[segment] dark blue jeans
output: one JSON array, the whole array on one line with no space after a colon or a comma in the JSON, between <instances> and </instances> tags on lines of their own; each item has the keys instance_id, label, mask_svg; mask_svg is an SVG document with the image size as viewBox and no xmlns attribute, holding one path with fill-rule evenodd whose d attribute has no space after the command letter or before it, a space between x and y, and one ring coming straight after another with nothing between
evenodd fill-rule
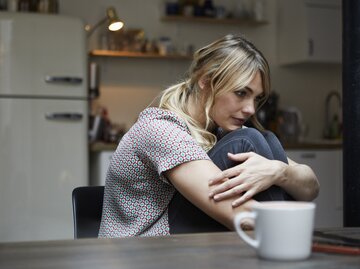
<instances>
[{"instance_id":1,"label":"dark blue jeans","mask_svg":"<svg viewBox=\"0 0 360 269\"><path fill-rule=\"evenodd\" d=\"M262 133L253 128L242 128L229 133L222 137L208 153L209 157L221 170L225 170L239 164L230 160L227 155L228 152L233 153L254 152L270 160L278 160L287 163L287 158L284 150L276 136L272 133L268 131ZM226 231L228 229L204 213L188 201L178 192L176 192L169 206L169 221L171 234L183 233L206 232ZM288 194L278 186L271 186L270 188L257 194L253 198L258 201L285 200L293 200Z\"/></svg>"}]
</instances>

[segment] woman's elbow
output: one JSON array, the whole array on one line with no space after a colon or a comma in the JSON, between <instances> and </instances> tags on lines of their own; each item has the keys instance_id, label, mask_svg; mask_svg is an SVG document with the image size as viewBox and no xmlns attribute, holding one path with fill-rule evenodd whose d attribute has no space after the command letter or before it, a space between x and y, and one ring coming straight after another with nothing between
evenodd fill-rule
<instances>
[{"instance_id":1,"label":"woman's elbow","mask_svg":"<svg viewBox=\"0 0 360 269\"><path fill-rule=\"evenodd\" d=\"M306 190L304 194L304 196L302 200L309 201L311 201L315 199L319 195L320 189L320 184L316 176L314 175L313 179Z\"/></svg>"}]
</instances>

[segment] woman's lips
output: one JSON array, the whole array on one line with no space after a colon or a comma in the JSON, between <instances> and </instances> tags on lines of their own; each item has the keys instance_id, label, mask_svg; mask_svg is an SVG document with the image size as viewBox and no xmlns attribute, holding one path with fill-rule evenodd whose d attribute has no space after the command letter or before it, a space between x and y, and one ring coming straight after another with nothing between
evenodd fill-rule
<instances>
[{"instance_id":1,"label":"woman's lips","mask_svg":"<svg viewBox=\"0 0 360 269\"><path fill-rule=\"evenodd\" d=\"M242 126L245 122L246 120L245 119L237 118L232 117L232 119L236 126L237 125Z\"/></svg>"}]
</instances>

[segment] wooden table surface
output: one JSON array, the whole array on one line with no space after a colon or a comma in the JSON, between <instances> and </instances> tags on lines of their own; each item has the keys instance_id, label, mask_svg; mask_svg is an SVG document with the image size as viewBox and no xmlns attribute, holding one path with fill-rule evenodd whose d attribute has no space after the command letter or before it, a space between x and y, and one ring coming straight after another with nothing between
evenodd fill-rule
<instances>
[{"instance_id":1,"label":"wooden table surface","mask_svg":"<svg viewBox=\"0 0 360 269\"><path fill-rule=\"evenodd\" d=\"M53 241L9 243L0 243L0 268L8 269L33 268L39 269L50 268L54 269L58 268L65 269L70 268L83 269L115 269L132 268L163 269L192 268L196 269L205 268L209 269L238 268L253 269L257 268L290 269L295 268L299 269L310 268L323 269L360 268L360 256L340 255L314 252L308 260L292 262L278 262L258 259L253 249L249 247L233 232L225 232L223 233L178 235L166 237L144 237L117 239L88 239Z\"/></svg>"}]
</instances>

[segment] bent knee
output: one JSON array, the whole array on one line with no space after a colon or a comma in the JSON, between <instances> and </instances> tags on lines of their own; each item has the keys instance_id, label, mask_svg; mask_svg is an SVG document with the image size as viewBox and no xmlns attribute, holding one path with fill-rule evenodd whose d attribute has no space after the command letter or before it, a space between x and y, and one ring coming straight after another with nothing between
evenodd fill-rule
<instances>
[{"instance_id":1,"label":"bent knee","mask_svg":"<svg viewBox=\"0 0 360 269\"><path fill-rule=\"evenodd\" d=\"M256 143L262 143L266 142L266 141L263 134L258 130L254 128L248 127L250 128L245 128L239 129L235 131L234 136L239 136L247 139Z\"/></svg>"}]
</instances>

